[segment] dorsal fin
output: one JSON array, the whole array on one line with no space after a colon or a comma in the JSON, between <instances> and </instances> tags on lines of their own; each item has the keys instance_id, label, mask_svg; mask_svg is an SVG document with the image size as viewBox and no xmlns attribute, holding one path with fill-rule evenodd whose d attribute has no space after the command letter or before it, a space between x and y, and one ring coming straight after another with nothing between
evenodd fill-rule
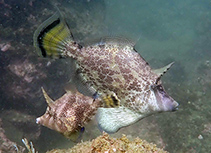
<instances>
[{"instance_id":1,"label":"dorsal fin","mask_svg":"<svg viewBox=\"0 0 211 153\"><path fill-rule=\"evenodd\" d=\"M135 42L131 39L128 39L123 36L103 36L103 37L92 39L94 40L85 40L85 46L99 45L110 44L117 44L124 47L125 46L129 46L133 47L135 46Z\"/></svg>"},{"instance_id":2,"label":"dorsal fin","mask_svg":"<svg viewBox=\"0 0 211 153\"><path fill-rule=\"evenodd\" d=\"M46 101L49 106L53 104L54 102L48 95L42 86L41 88Z\"/></svg>"},{"instance_id":3,"label":"dorsal fin","mask_svg":"<svg viewBox=\"0 0 211 153\"><path fill-rule=\"evenodd\" d=\"M171 63L161 68L153 70L153 72L157 74L158 76L158 77L155 84L157 84L157 83L160 79L170 68L174 63L174 62Z\"/></svg>"},{"instance_id":4,"label":"dorsal fin","mask_svg":"<svg viewBox=\"0 0 211 153\"><path fill-rule=\"evenodd\" d=\"M159 77L163 76L163 74L165 74L170 68L174 63L174 62L171 63L161 68L153 70L153 72L157 74Z\"/></svg>"},{"instance_id":5,"label":"dorsal fin","mask_svg":"<svg viewBox=\"0 0 211 153\"><path fill-rule=\"evenodd\" d=\"M118 43L117 42L122 45L124 46L125 45L129 45L133 47L134 45L135 47L135 42L130 39L128 39L122 36L109 36L101 38L101 43L112 43L110 44L114 43Z\"/></svg>"}]
</instances>

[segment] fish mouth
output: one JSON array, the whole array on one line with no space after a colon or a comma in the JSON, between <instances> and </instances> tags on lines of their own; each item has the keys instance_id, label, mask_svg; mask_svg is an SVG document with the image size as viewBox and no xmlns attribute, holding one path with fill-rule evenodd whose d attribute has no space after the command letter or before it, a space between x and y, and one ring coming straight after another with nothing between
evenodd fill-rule
<instances>
[{"instance_id":1,"label":"fish mouth","mask_svg":"<svg viewBox=\"0 0 211 153\"><path fill-rule=\"evenodd\" d=\"M174 107L172 110L173 112L178 110L180 108L178 108L180 104L178 102L174 101L175 106Z\"/></svg>"},{"instance_id":2,"label":"fish mouth","mask_svg":"<svg viewBox=\"0 0 211 153\"><path fill-rule=\"evenodd\" d=\"M36 124L40 124L40 117L38 118L36 118Z\"/></svg>"}]
</instances>

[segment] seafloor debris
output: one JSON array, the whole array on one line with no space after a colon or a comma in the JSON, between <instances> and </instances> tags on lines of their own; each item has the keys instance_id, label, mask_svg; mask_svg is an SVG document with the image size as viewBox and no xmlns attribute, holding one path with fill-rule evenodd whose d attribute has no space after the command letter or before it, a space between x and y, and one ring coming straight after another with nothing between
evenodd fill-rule
<instances>
[{"instance_id":1,"label":"seafloor debris","mask_svg":"<svg viewBox=\"0 0 211 153\"><path fill-rule=\"evenodd\" d=\"M25 149L26 148L22 148L24 147L18 145L14 142L13 142L6 137L5 132L5 131L2 127L2 121L0 118L0 153L17 153L17 150L16 151L17 147L19 152L18 153L23 153Z\"/></svg>"},{"instance_id":2,"label":"seafloor debris","mask_svg":"<svg viewBox=\"0 0 211 153\"><path fill-rule=\"evenodd\" d=\"M80 143L76 145L72 148L68 149L54 149L46 153L73 153L77 152L86 153L91 153L95 152L100 153L107 153L120 152L137 153L135 152L142 153L167 153L167 151L162 150L164 149L157 148L155 144L149 143L146 141L139 138L134 139L136 140L131 141L124 135L123 134L121 138L111 138L107 133L103 133L103 135L98 137L95 139L91 141L88 141Z\"/></svg>"}]
</instances>

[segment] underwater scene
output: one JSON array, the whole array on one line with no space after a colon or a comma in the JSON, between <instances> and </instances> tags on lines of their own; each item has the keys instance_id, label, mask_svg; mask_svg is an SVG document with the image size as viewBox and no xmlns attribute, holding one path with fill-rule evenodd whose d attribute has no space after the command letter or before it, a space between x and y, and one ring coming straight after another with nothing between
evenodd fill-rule
<instances>
[{"instance_id":1,"label":"underwater scene","mask_svg":"<svg viewBox=\"0 0 211 153\"><path fill-rule=\"evenodd\" d=\"M155 0L151 1L143 0L53 0L49 1L31 0L0 0L0 153L35 153L104 152L136 152L203 153L211 151L211 0Z\"/></svg>"}]
</instances>

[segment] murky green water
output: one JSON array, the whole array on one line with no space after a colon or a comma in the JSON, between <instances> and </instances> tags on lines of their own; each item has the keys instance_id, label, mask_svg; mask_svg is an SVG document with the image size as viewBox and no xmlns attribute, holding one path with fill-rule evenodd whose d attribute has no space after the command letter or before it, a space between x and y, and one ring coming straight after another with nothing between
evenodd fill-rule
<instances>
[{"instance_id":1,"label":"murky green water","mask_svg":"<svg viewBox=\"0 0 211 153\"><path fill-rule=\"evenodd\" d=\"M66 83L72 75L71 63L68 59L62 60L48 60L37 57L32 44L33 33L40 23L41 23L56 11L55 4L64 13L73 33L78 41L85 43L90 40L94 40L103 36L119 36L131 39L136 43L135 48L150 64L154 68L160 67L174 61L174 65L162 79L164 86L170 95L180 103L179 110L172 113L166 113L156 114L146 118L133 125L122 129L111 136L119 137L123 134L129 135L131 139L138 137L154 143L170 152L209 152L211 139L211 95L211 29L211 2L208 0L196 1L198 0L167 0L159 1L135 0L131 1L121 0L112 1L112 0L69 1L65 0L57 1L46 1L42 2L37 0L32 1L28 0L23 1L5 0L0 3L0 45L1 49L0 54L0 117L2 121L2 126L8 139L23 146L21 142L21 138L26 137L34 142L35 146L40 153L53 148L68 148L75 144L63 138L60 134L43 127L38 127L34 122L36 117L40 116L45 112L46 106L40 88L41 86L45 87L51 97L55 100L64 93L64 87ZM83 138L85 140L93 139L100 134L95 122L95 119L87 125Z\"/></svg>"}]
</instances>

